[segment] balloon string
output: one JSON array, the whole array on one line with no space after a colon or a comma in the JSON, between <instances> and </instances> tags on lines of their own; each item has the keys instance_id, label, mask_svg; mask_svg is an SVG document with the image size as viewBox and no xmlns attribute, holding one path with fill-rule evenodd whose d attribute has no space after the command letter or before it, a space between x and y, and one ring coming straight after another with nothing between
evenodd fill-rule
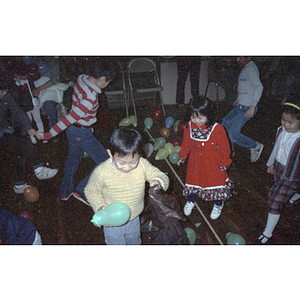
<instances>
[{"instance_id":1,"label":"balloon string","mask_svg":"<svg viewBox=\"0 0 300 300\"><path fill-rule=\"evenodd\" d=\"M209 227L220 244L223 245L222 241L221 240L209 222L196 202L195 200L195 205L201 215ZM169 161L165 158L165 160L178 180L183 187L185 186L183 182L182 182L180 178L177 174L173 167L171 165ZM144 128L148 135L149 135L153 142L155 142L155 140L147 129L146 127Z\"/></svg>"}]
</instances>

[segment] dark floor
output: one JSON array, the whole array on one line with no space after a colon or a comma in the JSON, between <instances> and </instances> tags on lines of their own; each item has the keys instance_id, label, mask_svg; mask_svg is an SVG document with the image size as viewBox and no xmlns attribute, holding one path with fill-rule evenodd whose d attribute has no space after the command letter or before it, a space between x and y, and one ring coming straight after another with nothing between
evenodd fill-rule
<instances>
[{"instance_id":1,"label":"dark floor","mask_svg":"<svg viewBox=\"0 0 300 300\"><path fill-rule=\"evenodd\" d=\"M273 147L276 130L280 123L280 101L275 99L270 100L262 99L259 111L256 117L247 124L243 130L245 134L266 145L260 159L254 165L249 162L250 151L236 146L232 165L229 170L229 174L236 184L233 197L227 202L219 219L213 221L209 217L213 204L198 200L198 205L222 243L226 244L226 233L231 232L239 234L244 237L246 244L251 245L264 228L267 215L267 206L266 199L269 188L272 184L272 176L266 173L266 163ZM67 154L68 147L65 135L63 132L58 143L43 144L39 142L37 146L43 154L46 163L51 167L59 169L59 173L54 179L40 181L33 175L32 171L28 171L28 183L38 188L40 195L39 201L32 203L27 202L22 195L15 195L12 188L12 178L8 175L10 166L0 169L1 183L0 207L16 214L23 210L27 210L31 215L31 219L40 233L44 244L49 245L61 244L68 245L100 245L105 244L102 230L94 226L90 221L93 215L92 209L79 201L72 197L66 202L61 201L59 193L60 182L63 174L63 164ZM274 232L272 243L276 245L285 244L300 244L300 205L290 208L286 207ZM122 108L118 108L98 113L98 123L94 125L95 136L107 147L110 135L126 115ZM193 228L197 236L196 245L216 245L221 244L197 209L195 207L192 213L181 226ZM154 152L148 160L170 176L170 187L167 193L177 197L183 209L186 200L182 197L182 186L173 171L174 170L183 183L185 179L186 164L180 167L173 165L171 169L165 160L156 161ZM160 137L159 131L164 125L165 118L171 116L176 120L182 119L184 113L174 105L165 106L166 116L161 120L155 123L149 131L154 138ZM147 105L138 107L138 124L136 129L143 133L146 143L150 141L150 137L144 130L144 119L150 116L153 106ZM76 183L89 174L94 166L93 161L88 157L83 159L76 177ZM219 106L219 123L231 108L227 103L221 102ZM171 128L171 134L167 141L175 137L182 140L182 135ZM151 244L146 233L142 233L143 244ZM1 166L6 165L1 156ZM148 200L146 194L145 199L147 205ZM197 228L196 223L202 223Z\"/></svg>"}]
</instances>

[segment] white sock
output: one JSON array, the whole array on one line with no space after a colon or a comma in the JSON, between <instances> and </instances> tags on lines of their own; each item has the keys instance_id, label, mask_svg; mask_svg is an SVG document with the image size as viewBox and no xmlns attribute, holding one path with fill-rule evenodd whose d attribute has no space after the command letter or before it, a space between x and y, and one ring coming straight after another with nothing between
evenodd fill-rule
<instances>
[{"instance_id":1,"label":"white sock","mask_svg":"<svg viewBox=\"0 0 300 300\"><path fill-rule=\"evenodd\" d=\"M280 216L280 214L276 214L268 213L268 215L266 227L263 233L265 236L269 238L273 236L272 235L273 231L277 224L279 220Z\"/></svg>"}]
</instances>

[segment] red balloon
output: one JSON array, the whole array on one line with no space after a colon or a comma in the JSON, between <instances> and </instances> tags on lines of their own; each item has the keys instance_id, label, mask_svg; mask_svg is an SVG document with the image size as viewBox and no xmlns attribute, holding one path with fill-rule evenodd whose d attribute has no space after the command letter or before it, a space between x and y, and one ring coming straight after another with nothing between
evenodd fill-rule
<instances>
[{"instance_id":1,"label":"red balloon","mask_svg":"<svg viewBox=\"0 0 300 300\"><path fill-rule=\"evenodd\" d=\"M185 124L184 120L181 120L178 125L178 132L183 134L184 130Z\"/></svg>"},{"instance_id":2,"label":"red balloon","mask_svg":"<svg viewBox=\"0 0 300 300\"><path fill-rule=\"evenodd\" d=\"M31 202L36 202L39 198L39 191L34 187L29 187L25 188L25 189L23 193L23 195L26 201Z\"/></svg>"},{"instance_id":3,"label":"red balloon","mask_svg":"<svg viewBox=\"0 0 300 300\"><path fill-rule=\"evenodd\" d=\"M158 121L162 119L163 117L163 110L160 108L154 108L151 113L151 117L153 120L154 121Z\"/></svg>"},{"instance_id":4,"label":"red balloon","mask_svg":"<svg viewBox=\"0 0 300 300\"><path fill-rule=\"evenodd\" d=\"M179 139L175 138L174 137L171 141L171 142L174 147L179 146L181 145L181 141Z\"/></svg>"},{"instance_id":5,"label":"red balloon","mask_svg":"<svg viewBox=\"0 0 300 300\"><path fill-rule=\"evenodd\" d=\"M34 63L30 63L32 64L29 64L27 68L28 68L28 73L32 75L38 72L38 65Z\"/></svg>"},{"instance_id":6,"label":"red balloon","mask_svg":"<svg viewBox=\"0 0 300 300\"><path fill-rule=\"evenodd\" d=\"M166 138L170 136L170 129L166 127L162 127L160 130L160 133L162 137Z\"/></svg>"},{"instance_id":7,"label":"red balloon","mask_svg":"<svg viewBox=\"0 0 300 300\"><path fill-rule=\"evenodd\" d=\"M30 220L30 216L31 217L29 212L25 210L23 212L22 210L19 214L19 216L21 216L25 218Z\"/></svg>"}]
</instances>

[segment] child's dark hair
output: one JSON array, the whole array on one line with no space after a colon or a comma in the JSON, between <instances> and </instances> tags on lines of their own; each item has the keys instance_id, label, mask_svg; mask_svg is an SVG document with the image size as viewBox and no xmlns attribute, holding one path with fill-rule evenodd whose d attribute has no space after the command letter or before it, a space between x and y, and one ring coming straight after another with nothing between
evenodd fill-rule
<instances>
[{"instance_id":1,"label":"child's dark hair","mask_svg":"<svg viewBox=\"0 0 300 300\"><path fill-rule=\"evenodd\" d=\"M295 117L300 120L300 102L296 97L292 96L290 99L285 102L282 106L282 113L286 113L291 115L291 116Z\"/></svg>"},{"instance_id":2,"label":"child's dark hair","mask_svg":"<svg viewBox=\"0 0 300 300\"><path fill-rule=\"evenodd\" d=\"M142 141L142 137L139 132L133 129L126 128L122 127L114 131L114 132L111 137L110 142L110 149L112 156L116 153L120 154L119 155L124 157L130 154L132 154L133 157L136 153L142 156L143 152Z\"/></svg>"},{"instance_id":3,"label":"child's dark hair","mask_svg":"<svg viewBox=\"0 0 300 300\"><path fill-rule=\"evenodd\" d=\"M95 78L97 79L103 76L106 77L106 81L112 80L115 76L116 75L115 70L114 64L110 61L106 59L101 59L97 61L96 61L90 75Z\"/></svg>"},{"instance_id":4,"label":"child's dark hair","mask_svg":"<svg viewBox=\"0 0 300 300\"><path fill-rule=\"evenodd\" d=\"M5 90L9 90L10 86L11 80L8 76L1 74L0 75L0 90L4 91Z\"/></svg>"},{"instance_id":5,"label":"child's dark hair","mask_svg":"<svg viewBox=\"0 0 300 300\"><path fill-rule=\"evenodd\" d=\"M212 101L204 96L200 95L197 95L190 100L189 105L186 111L185 118L184 116L184 121L186 125L188 128L188 124L191 119L191 116L195 115L202 115L207 117L207 121L206 125L210 127L214 125L215 123L215 111L214 106Z\"/></svg>"},{"instance_id":6,"label":"child's dark hair","mask_svg":"<svg viewBox=\"0 0 300 300\"><path fill-rule=\"evenodd\" d=\"M19 75L24 76L29 75L29 73L28 66L24 63L26 62L20 61L15 64L14 71L16 75Z\"/></svg>"}]
</instances>

